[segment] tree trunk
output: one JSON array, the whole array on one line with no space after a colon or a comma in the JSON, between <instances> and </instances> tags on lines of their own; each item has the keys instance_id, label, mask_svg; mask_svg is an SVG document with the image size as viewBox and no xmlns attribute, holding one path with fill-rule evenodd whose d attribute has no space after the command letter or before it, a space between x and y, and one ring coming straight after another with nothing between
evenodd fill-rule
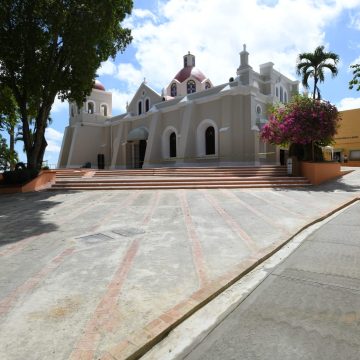
<instances>
[{"instance_id":1,"label":"tree trunk","mask_svg":"<svg viewBox=\"0 0 360 360\"><path fill-rule=\"evenodd\" d=\"M9 146L11 157L10 165L10 169L12 172L15 168L15 163L14 159L15 151L15 125L12 125L9 130L9 134L10 138L9 142Z\"/></svg>"},{"instance_id":2,"label":"tree trunk","mask_svg":"<svg viewBox=\"0 0 360 360\"><path fill-rule=\"evenodd\" d=\"M299 161L304 160L304 145L301 144L291 143L289 149L289 157L295 156Z\"/></svg>"},{"instance_id":3,"label":"tree trunk","mask_svg":"<svg viewBox=\"0 0 360 360\"><path fill-rule=\"evenodd\" d=\"M316 76L314 78L314 85L313 96L313 100L317 99L316 98L316 92L318 80Z\"/></svg>"},{"instance_id":4,"label":"tree trunk","mask_svg":"<svg viewBox=\"0 0 360 360\"><path fill-rule=\"evenodd\" d=\"M40 170L42 166L43 159L47 144L45 137L45 131L50 112L51 106L43 106L40 110L37 116L36 121L36 128L33 134L33 136L28 147L25 143L25 149L27 157L27 168L32 169ZM31 130L28 125L25 130L23 126L24 138L31 138L30 134Z\"/></svg>"}]
</instances>

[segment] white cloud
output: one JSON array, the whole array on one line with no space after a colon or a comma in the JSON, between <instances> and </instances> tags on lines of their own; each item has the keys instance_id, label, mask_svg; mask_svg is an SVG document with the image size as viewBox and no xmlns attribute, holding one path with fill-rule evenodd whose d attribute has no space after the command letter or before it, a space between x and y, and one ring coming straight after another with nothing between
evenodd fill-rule
<instances>
[{"instance_id":1,"label":"white cloud","mask_svg":"<svg viewBox=\"0 0 360 360\"><path fill-rule=\"evenodd\" d=\"M145 9L135 8L134 10L133 8L132 15L134 17L143 19L148 18L149 18L154 21L158 20L154 13L147 9Z\"/></svg>"},{"instance_id":2,"label":"white cloud","mask_svg":"<svg viewBox=\"0 0 360 360\"><path fill-rule=\"evenodd\" d=\"M62 137L63 139L63 133L62 133L52 128L47 127L45 131L45 137L47 141L48 145L46 149L47 152L55 153L59 153L60 152Z\"/></svg>"},{"instance_id":3,"label":"white cloud","mask_svg":"<svg viewBox=\"0 0 360 360\"><path fill-rule=\"evenodd\" d=\"M108 91L112 92L112 105L113 115L124 113L126 112L126 103L131 101L132 97L134 96L134 92L122 92L117 89L113 88L108 90Z\"/></svg>"},{"instance_id":4,"label":"white cloud","mask_svg":"<svg viewBox=\"0 0 360 360\"><path fill-rule=\"evenodd\" d=\"M49 128L48 126L45 131L46 138L49 140L56 141L61 141L63 137L63 133L62 133L58 131L53 128Z\"/></svg>"},{"instance_id":5,"label":"white cloud","mask_svg":"<svg viewBox=\"0 0 360 360\"><path fill-rule=\"evenodd\" d=\"M134 90L138 88L142 82L144 78L143 72L139 70L134 67L133 64L129 63L120 63L117 69L117 73L116 77L121 80L125 82L130 90Z\"/></svg>"},{"instance_id":6,"label":"white cloud","mask_svg":"<svg viewBox=\"0 0 360 360\"><path fill-rule=\"evenodd\" d=\"M197 66L216 84L223 83L236 74L236 69L239 64L239 52L242 48L242 44L246 42L250 55L249 62L257 72L259 64L271 61L275 63L275 68L295 79L295 65L297 56L300 52L312 51L319 45L324 43L325 36L324 29L337 18L344 9L349 9L360 5L360 0L339 0L335 1L321 0L261 0L256 1L234 0L213 1L205 0L170 0L168 1L159 1L159 6L155 13L147 13L147 10L136 9L134 16L129 18L127 24L131 26L139 69L124 66L118 73L119 78L127 81L131 87L145 76L151 86L158 90L168 85L172 78L182 66L182 57L189 49L196 57ZM161 19L161 23L153 21L143 21L146 17L150 19ZM127 75L130 79L126 80Z\"/></svg>"},{"instance_id":7,"label":"white cloud","mask_svg":"<svg viewBox=\"0 0 360 360\"><path fill-rule=\"evenodd\" d=\"M106 61L101 63L101 67L97 70L97 75L101 76L105 75L109 75L111 76L116 74L117 68L113 61L109 59Z\"/></svg>"},{"instance_id":8,"label":"white cloud","mask_svg":"<svg viewBox=\"0 0 360 360\"><path fill-rule=\"evenodd\" d=\"M63 102L56 96L55 100L52 106L51 113L58 113L64 111L68 111L69 106L68 101L65 101Z\"/></svg>"},{"instance_id":9,"label":"white cloud","mask_svg":"<svg viewBox=\"0 0 360 360\"><path fill-rule=\"evenodd\" d=\"M360 108L360 97L358 98L352 98L348 97L350 98L343 98L337 105L338 110L342 111L344 110L348 110L358 108Z\"/></svg>"},{"instance_id":10,"label":"white cloud","mask_svg":"<svg viewBox=\"0 0 360 360\"><path fill-rule=\"evenodd\" d=\"M349 27L358 30L360 30L360 12L356 12L358 13L354 13L350 14L350 20Z\"/></svg>"}]
</instances>

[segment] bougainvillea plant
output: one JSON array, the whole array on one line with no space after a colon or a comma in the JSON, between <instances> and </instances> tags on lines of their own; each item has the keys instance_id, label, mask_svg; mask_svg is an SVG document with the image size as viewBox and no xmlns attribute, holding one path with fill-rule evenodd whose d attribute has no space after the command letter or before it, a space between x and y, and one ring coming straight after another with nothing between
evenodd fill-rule
<instances>
[{"instance_id":1,"label":"bougainvillea plant","mask_svg":"<svg viewBox=\"0 0 360 360\"><path fill-rule=\"evenodd\" d=\"M306 146L309 145L313 147L325 146L332 143L338 127L340 118L337 108L333 105L326 101L312 99L302 95L297 95L287 104L277 104L270 108L269 115L269 121L262 127L260 135L262 140L277 145L289 145L294 144Z\"/></svg>"}]
</instances>

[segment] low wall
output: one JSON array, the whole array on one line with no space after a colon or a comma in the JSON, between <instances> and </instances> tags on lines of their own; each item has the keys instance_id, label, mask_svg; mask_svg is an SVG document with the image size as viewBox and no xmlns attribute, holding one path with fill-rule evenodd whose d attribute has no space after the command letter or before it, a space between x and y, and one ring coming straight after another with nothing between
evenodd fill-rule
<instances>
[{"instance_id":1,"label":"low wall","mask_svg":"<svg viewBox=\"0 0 360 360\"><path fill-rule=\"evenodd\" d=\"M341 169L341 164L337 162L301 162L300 169L301 167L301 175L305 177L314 185L318 185L329 180L342 176Z\"/></svg>"},{"instance_id":2,"label":"low wall","mask_svg":"<svg viewBox=\"0 0 360 360\"><path fill-rule=\"evenodd\" d=\"M350 159L347 163L343 163L341 164L342 166L353 167L360 167L360 161L350 161Z\"/></svg>"},{"instance_id":3,"label":"low wall","mask_svg":"<svg viewBox=\"0 0 360 360\"><path fill-rule=\"evenodd\" d=\"M22 191L20 192L28 192L41 190L50 187L55 181L56 175L56 171L48 170L41 170L38 176L26 184L22 186Z\"/></svg>"},{"instance_id":4,"label":"low wall","mask_svg":"<svg viewBox=\"0 0 360 360\"><path fill-rule=\"evenodd\" d=\"M55 181L56 175L56 171L50 170L41 170L38 176L24 185L13 185L5 186L0 188L0 194L17 193L22 193L42 190L50 187Z\"/></svg>"}]
</instances>

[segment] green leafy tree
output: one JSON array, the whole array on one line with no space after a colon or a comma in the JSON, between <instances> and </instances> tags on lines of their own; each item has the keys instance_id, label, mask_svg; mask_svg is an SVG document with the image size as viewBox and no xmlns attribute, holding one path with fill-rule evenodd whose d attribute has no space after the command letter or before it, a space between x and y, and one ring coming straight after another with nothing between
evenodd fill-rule
<instances>
[{"instance_id":1,"label":"green leafy tree","mask_svg":"<svg viewBox=\"0 0 360 360\"><path fill-rule=\"evenodd\" d=\"M356 86L356 91L359 91L360 89L360 64L355 64L350 66L353 70L353 78L349 83L349 89L353 89L354 86Z\"/></svg>"},{"instance_id":2,"label":"green leafy tree","mask_svg":"<svg viewBox=\"0 0 360 360\"><path fill-rule=\"evenodd\" d=\"M2 87L0 90L0 128L4 130L8 133L10 138L9 145L9 154L8 159L10 162L10 169L14 171L15 164L17 160L17 155L15 151L15 128L19 120L19 115L17 105L15 99L12 94L11 90L7 87Z\"/></svg>"},{"instance_id":3,"label":"green leafy tree","mask_svg":"<svg viewBox=\"0 0 360 360\"><path fill-rule=\"evenodd\" d=\"M102 61L115 56L118 51L123 51L132 39L130 30L121 26L121 21L130 13L133 5L131 0L104 0L100 1L86 0L0 0L0 88L9 87L18 105L28 166L32 169L40 168L46 147L45 130L51 109L56 96L76 102L80 105L91 91L96 72Z\"/></svg>"},{"instance_id":4,"label":"green leafy tree","mask_svg":"<svg viewBox=\"0 0 360 360\"><path fill-rule=\"evenodd\" d=\"M1 133L0 136L0 171L5 171L10 169L12 165L18 161L17 153L13 151L11 151L7 144L6 139L2 137Z\"/></svg>"},{"instance_id":5,"label":"green leafy tree","mask_svg":"<svg viewBox=\"0 0 360 360\"><path fill-rule=\"evenodd\" d=\"M319 90L318 83L324 82L325 78L324 70L328 69L331 73L332 77L336 76L338 72L337 65L339 61L339 56L332 52L324 52L324 46L318 46L313 53L303 53L299 54L298 58L297 67L297 74L302 77L302 82L303 86L307 89L309 88L309 79L313 78L314 83L313 92L313 99L315 99L317 93L317 99L321 99L320 88Z\"/></svg>"}]
</instances>

